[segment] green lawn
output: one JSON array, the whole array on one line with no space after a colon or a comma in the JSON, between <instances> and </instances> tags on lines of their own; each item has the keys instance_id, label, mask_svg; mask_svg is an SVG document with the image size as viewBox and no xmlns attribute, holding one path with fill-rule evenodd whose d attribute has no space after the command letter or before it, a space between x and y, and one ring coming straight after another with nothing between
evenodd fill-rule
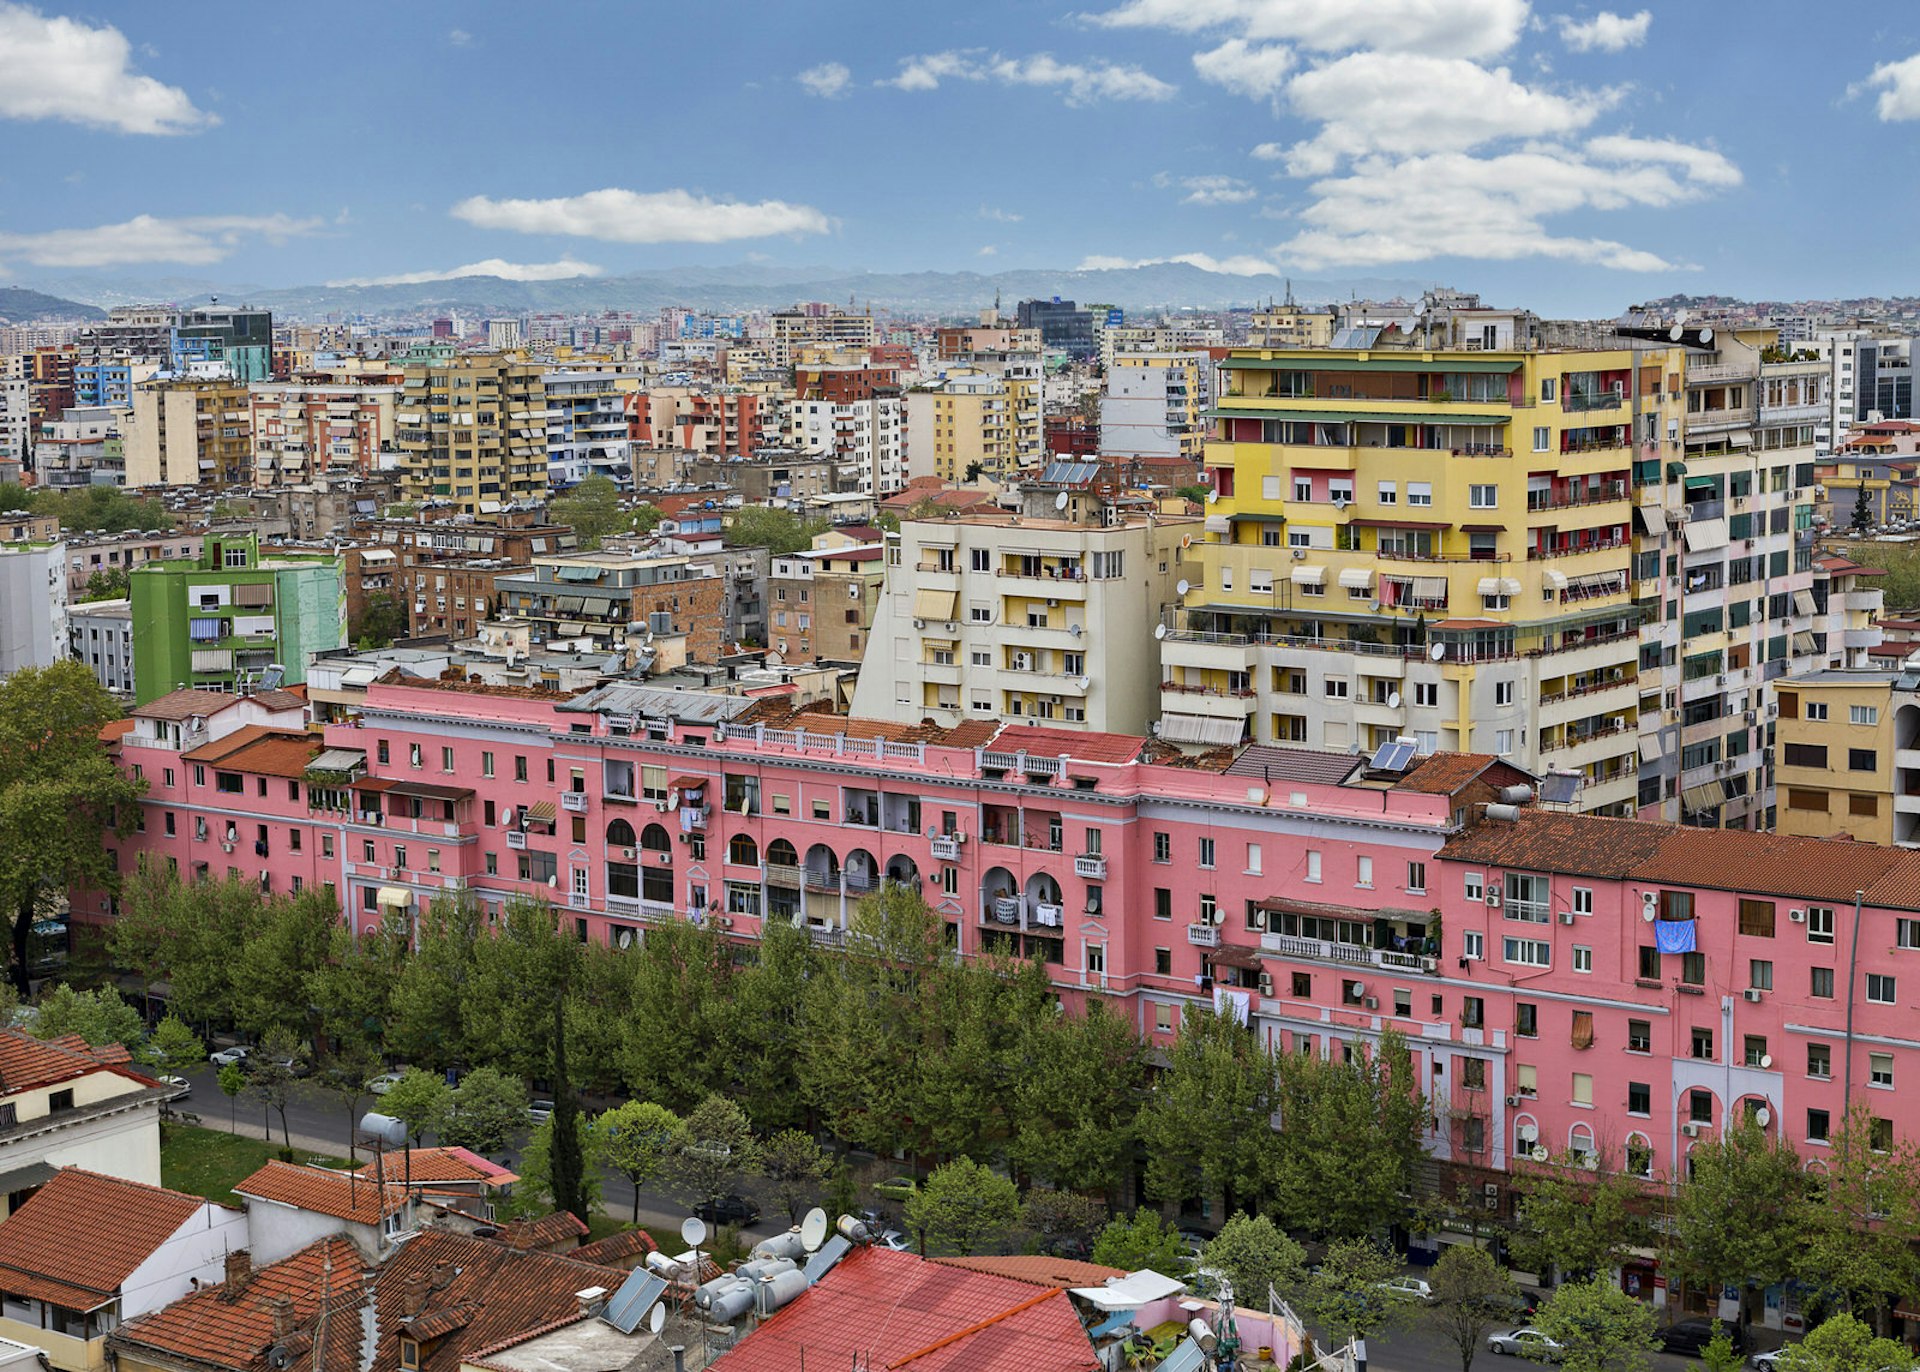
<instances>
[{"instance_id":1,"label":"green lawn","mask_svg":"<svg viewBox=\"0 0 1920 1372\"><path fill-rule=\"evenodd\" d=\"M268 1159L279 1157L279 1146L262 1140L211 1129L171 1123L162 1129L161 1180L165 1187L235 1206L240 1200L232 1193L232 1186L260 1168ZM343 1159L315 1158L296 1152L296 1162L314 1161L333 1166L347 1166Z\"/></svg>"}]
</instances>

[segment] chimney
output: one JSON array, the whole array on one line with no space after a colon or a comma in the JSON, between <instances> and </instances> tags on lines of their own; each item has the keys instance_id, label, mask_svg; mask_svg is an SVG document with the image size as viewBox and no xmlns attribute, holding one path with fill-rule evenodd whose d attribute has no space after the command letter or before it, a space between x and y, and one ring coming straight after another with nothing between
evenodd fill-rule
<instances>
[{"instance_id":1,"label":"chimney","mask_svg":"<svg viewBox=\"0 0 1920 1372\"><path fill-rule=\"evenodd\" d=\"M579 1313L582 1318L587 1318L597 1314L602 1307L607 1295L606 1287L592 1286L575 1292L579 1308Z\"/></svg>"},{"instance_id":2,"label":"chimney","mask_svg":"<svg viewBox=\"0 0 1920 1372\"><path fill-rule=\"evenodd\" d=\"M276 1344L285 1342L294 1333L294 1303L291 1297L283 1294L273 1298L271 1305L273 1324L273 1337Z\"/></svg>"},{"instance_id":3,"label":"chimney","mask_svg":"<svg viewBox=\"0 0 1920 1372\"><path fill-rule=\"evenodd\" d=\"M225 1255L225 1266L224 1281L231 1287L237 1287L245 1283L251 1272L250 1251L243 1248L236 1250L229 1250Z\"/></svg>"},{"instance_id":4,"label":"chimney","mask_svg":"<svg viewBox=\"0 0 1920 1372\"><path fill-rule=\"evenodd\" d=\"M414 1272L407 1275L403 1281L399 1296L400 1314L403 1319L409 1319L418 1314L422 1308L427 1291L428 1283L426 1275L419 1272Z\"/></svg>"},{"instance_id":5,"label":"chimney","mask_svg":"<svg viewBox=\"0 0 1920 1372\"><path fill-rule=\"evenodd\" d=\"M672 1355L674 1372L685 1372L685 1350L683 1345L674 1345L669 1349Z\"/></svg>"}]
</instances>

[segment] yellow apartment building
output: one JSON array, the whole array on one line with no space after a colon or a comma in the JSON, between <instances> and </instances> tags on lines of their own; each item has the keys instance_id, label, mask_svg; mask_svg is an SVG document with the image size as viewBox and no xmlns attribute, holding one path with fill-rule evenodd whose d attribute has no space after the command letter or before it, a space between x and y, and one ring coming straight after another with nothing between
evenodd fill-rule
<instances>
[{"instance_id":1,"label":"yellow apartment building","mask_svg":"<svg viewBox=\"0 0 1920 1372\"><path fill-rule=\"evenodd\" d=\"M401 488L405 500L451 502L463 515L495 514L513 503L544 500L547 492L547 405L541 365L518 362L499 355L473 354L442 361L407 364L400 406L395 416Z\"/></svg>"},{"instance_id":2,"label":"yellow apartment building","mask_svg":"<svg viewBox=\"0 0 1920 1372\"><path fill-rule=\"evenodd\" d=\"M1881 671L1825 670L1784 682L1777 688L1775 770L1778 833L1809 837L1847 837L1866 842L1912 846L1920 842L1920 696L1920 677Z\"/></svg>"}]
</instances>

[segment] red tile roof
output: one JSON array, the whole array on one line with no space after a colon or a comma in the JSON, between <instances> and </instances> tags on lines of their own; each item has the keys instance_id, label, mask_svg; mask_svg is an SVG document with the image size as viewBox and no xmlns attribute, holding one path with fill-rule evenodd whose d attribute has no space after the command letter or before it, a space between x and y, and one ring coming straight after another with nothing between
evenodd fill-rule
<instances>
[{"instance_id":1,"label":"red tile roof","mask_svg":"<svg viewBox=\"0 0 1920 1372\"><path fill-rule=\"evenodd\" d=\"M517 1174L463 1147L432 1147L389 1153L379 1164L369 1163L358 1169L361 1176L374 1176L378 1168L389 1181L409 1181L417 1186L423 1183L478 1182L490 1185L507 1185L519 1180Z\"/></svg>"},{"instance_id":2,"label":"red tile roof","mask_svg":"<svg viewBox=\"0 0 1920 1372\"><path fill-rule=\"evenodd\" d=\"M1100 1287L1110 1279L1127 1276L1125 1270L1092 1263L1045 1255L977 1256L935 1258L934 1262L1047 1287Z\"/></svg>"},{"instance_id":3,"label":"red tile roof","mask_svg":"<svg viewBox=\"0 0 1920 1372\"><path fill-rule=\"evenodd\" d=\"M612 1266L629 1266L631 1260L657 1250L657 1245L646 1230L638 1227L618 1232L593 1243L584 1244L569 1255L579 1260Z\"/></svg>"},{"instance_id":4,"label":"red tile roof","mask_svg":"<svg viewBox=\"0 0 1920 1372\"><path fill-rule=\"evenodd\" d=\"M1491 770L1490 784L1500 786L1528 782L1527 774L1497 756L1466 753L1435 753L1417 762L1395 782L1395 789L1424 794L1453 795Z\"/></svg>"},{"instance_id":5,"label":"red tile roof","mask_svg":"<svg viewBox=\"0 0 1920 1372\"><path fill-rule=\"evenodd\" d=\"M253 1271L240 1283L206 1286L160 1310L121 1325L111 1337L111 1347L140 1354L143 1349L239 1372L267 1372L267 1352L277 1344L297 1353L310 1353L319 1334L321 1372L352 1372L358 1366L361 1343L359 1309L364 1303L365 1258L347 1237L334 1234L276 1263ZM284 1299L294 1332L290 1338L277 1336L275 1312ZM313 1372L312 1358L301 1358L302 1372Z\"/></svg>"},{"instance_id":6,"label":"red tile roof","mask_svg":"<svg viewBox=\"0 0 1920 1372\"><path fill-rule=\"evenodd\" d=\"M728 1372L793 1372L802 1361L824 1368L871 1365L874 1369L911 1367L916 1372L1093 1372L1100 1364L1064 1291L921 1259L912 1254L869 1247L856 1249L816 1284L742 1340L720 1363Z\"/></svg>"},{"instance_id":7,"label":"red tile roof","mask_svg":"<svg viewBox=\"0 0 1920 1372\"><path fill-rule=\"evenodd\" d=\"M129 1091L159 1084L131 1069L125 1047L115 1044L92 1049L76 1035L52 1041L40 1040L20 1029L0 1029L0 1094L11 1095L68 1081L102 1070L111 1071L130 1080Z\"/></svg>"},{"instance_id":8,"label":"red tile roof","mask_svg":"<svg viewBox=\"0 0 1920 1372\"><path fill-rule=\"evenodd\" d=\"M495 1240L512 1248L526 1250L551 1250L564 1243L585 1238L590 1228L570 1212L559 1211L539 1218L512 1222L500 1227Z\"/></svg>"},{"instance_id":9,"label":"red tile roof","mask_svg":"<svg viewBox=\"0 0 1920 1372\"><path fill-rule=\"evenodd\" d=\"M182 688L133 709L135 718L150 718L179 722L198 716L209 716L237 703L240 697L217 692Z\"/></svg>"},{"instance_id":10,"label":"red tile roof","mask_svg":"<svg viewBox=\"0 0 1920 1372\"><path fill-rule=\"evenodd\" d=\"M90 1310L111 1300L122 1283L207 1204L203 1198L70 1167L56 1174L0 1226L0 1289L78 1310Z\"/></svg>"},{"instance_id":11,"label":"red tile roof","mask_svg":"<svg viewBox=\"0 0 1920 1372\"><path fill-rule=\"evenodd\" d=\"M345 1172L272 1160L232 1188L241 1197L272 1202L365 1225L378 1225L386 1216L402 1208L406 1201L404 1185L388 1184L383 1197L381 1188L370 1180Z\"/></svg>"},{"instance_id":12,"label":"red tile roof","mask_svg":"<svg viewBox=\"0 0 1920 1372\"><path fill-rule=\"evenodd\" d=\"M247 725L218 740L205 744L182 755L185 760L213 765L252 774L297 779L303 777L309 763L325 746L320 736L302 731L291 731L263 725Z\"/></svg>"},{"instance_id":13,"label":"red tile roof","mask_svg":"<svg viewBox=\"0 0 1920 1372\"><path fill-rule=\"evenodd\" d=\"M998 752L1022 752L1043 757L1069 757L1074 760L1095 763L1127 763L1138 757L1147 741L1141 736L1112 733L1071 731L1026 725L1008 725L1001 730L990 746Z\"/></svg>"}]
</instances>

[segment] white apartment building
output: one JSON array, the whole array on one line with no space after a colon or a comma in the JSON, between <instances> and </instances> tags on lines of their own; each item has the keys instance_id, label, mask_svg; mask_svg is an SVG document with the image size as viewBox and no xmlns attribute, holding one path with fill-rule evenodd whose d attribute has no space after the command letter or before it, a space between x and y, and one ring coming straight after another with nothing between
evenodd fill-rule
<instances>
[{"instance_id":1,"label":"white apartment building","mask_svg":"<svg viewBox=\"0 0 1920 1372\"><path fill-rule=\"evenodd\" d=\"M1198 531L1199 520L1124 511L1084 494L1034 490L1023 513L995 511L949 519L908 520L886 540L886 574L852 701L852 714L908 722L930 719L949 727L965 719L1031 720L1066 729L1144 734L1160 710L1155 629L1163 609L1178 599L1183 541Z\"/></svg>"},{"instance_id":2,"label":"white apartment building","mask_svg":"<svg viewBox=\"0 0 1920 1372\"><path fill-rule=\"evenodd\" d=\"M793 401L791 443L805 453L829 455L858 469L860 494L883 496L904 488L906 481L904 405L898 392L842 401L825 399Z\"/></svg>"},{"instance_id":3,"label":"white apartment building","mask_svg":"<svg viewBox=\"0 0 1920 1372\"><path fill-rule=\"evenodd\" d=\"M69 644L68 603L65 545L57 543L0 545L0 679L26 668L49 666L67 656Z\"/></svg>"},{"instance_id":4,"label":"white apartment building","mask_svg":"<svg viewBox=\"0 0 1920 1372\"><path fill-rule=\"evenodd\" d=\"M120 598L73 604L69 613L70 656L88 666L105 689L116 694L131 697L135 691L130 599Z\"/></svg>"},{"instance_id":5,"label":"white apartment building","mask_svg":"<svg viewBox=\"0 0 1920 1372\"><path fill-rule=\"evenodd\" d=\"M1201 415L1211 406L1213 366L1209 355L1201 352L1119 354L1108 367L1100 403L1100 453L1102 457L1201 460L1208 425Z\"/></svg>"}]
</instances>

